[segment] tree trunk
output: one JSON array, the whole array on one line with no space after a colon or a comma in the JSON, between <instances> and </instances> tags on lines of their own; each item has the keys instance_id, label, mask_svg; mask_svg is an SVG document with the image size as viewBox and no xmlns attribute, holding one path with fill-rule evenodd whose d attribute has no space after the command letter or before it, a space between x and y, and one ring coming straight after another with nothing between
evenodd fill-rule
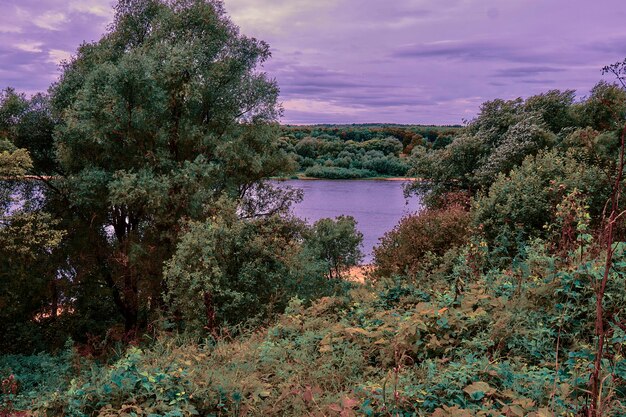
<instances>
[{"instance_id":1,"label":"tree trunk","mask_svg":"<svg viewBox=\"0 0 626 417\"><path fill-rule=\"evenodd\" d=\"M213 300L213 293L206 291L203 296L205 309L206 321L206 328L210 333L215 335L217 327L215 307Z\"/></svg>"}]
</instances>

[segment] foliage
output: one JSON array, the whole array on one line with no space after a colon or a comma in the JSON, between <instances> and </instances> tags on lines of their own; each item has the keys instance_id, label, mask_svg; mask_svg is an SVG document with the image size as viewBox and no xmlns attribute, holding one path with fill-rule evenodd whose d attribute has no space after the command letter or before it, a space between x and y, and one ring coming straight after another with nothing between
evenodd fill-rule
<instances>
[{"instance_id":1,"label":"foliage","mask_svg":"<svg viewBox=\"0 0 626 417\"><path fill-rule=\"evenodd\" d=\"M3 150L0 154L0 175L5 178L18 178L24 175L32 166L32 161L26 149L14 149L9 142L5 142L3 147L8 150Z\"/></svg>"},{"instance_id":2,"label":"foliage","mask_svg":"<svg viewBox=\"0 0 626 417\"><path fill-rule=\"evenodd\" d=\"M473 190L476 186L474 180L474 171L478 169L484 155L484 146L480 137L465 135L461 135L443 149L432 151L420 147L413 149L409 174L418 178L409 188L409 191L414 191L426 196L426 202L429 203L429 199L435 199L444 194L460 190Z\"/></svg>"},{"instance_id":3,"label":"foliage","mask_svg":"<svg viewBox=\"0 0 626 417\"><path fill-rule=\"evenodd\" d=\"M361 246L363 239L363 234L357 230L357 223L352 216L340 216L334 219L327 218L316 221L306 233L303 248L303 256L312 260L319 260L324 265L325 275L328 279L342 279L348 268L358 265L363 257Z\"/></svg>"},{"instance_id":4,"label":"foliage","mask_svg":"<svg viewBox=\"0 0 626 417\"><path fill-rule=\"evenodd\" d=\"M397 125L355 125L351 126L282 126L281 147L296 161L304 175L310 177L336 179L350 179L383 176L405 176L409 167L406 156L414 149L426 146L440 146L445 142L449 142L457 132L457 128L430 127Z\"/></svg>"},{"instance_id":5,"label":"foliage","mask_svg":"<svg viewBox=\"0 0 626 417\"><path fill-rule=\"evenodd\" d=\"M0 357L0 380L12 379L14 386L13 394L11 399L20 406L27 405L41 400L44 395L53 397L60 395L69 388L69 381L74 372L74 356L70 340L68 346L64 352L54 356L43 353L28 356L20 355L5 355ZM0 399L7 401L6 395Z\"/></svg>"},{"instance_id":6,"label":"foliage","mask_svg":"<svg viewBox=\"0 0 626 417\"><path fill-rule=\"evenodd\" d=\"M59 227L59 222L41 208L41 190L25 178L40 168L41 161L32 159L29 150L17 146L27 141L21 132L30 123L24 119L33 115L31 103L41 98L33 97L30 102L24 97L7 88L0 96L0 320L3 324L2 329L3 337L0 341L0 349L4 352L12 352L34 347L44 349L51 340L39 341L42 335L37 332L39 324L32 322L36 316L44 314L50 317L58 304L58 298L54 294L60 280L54 276L54 269L49 261L50 255L58 248L65 234Z\"/></svg>"},{"instance_id":7,"label":"foliage","mask_svg":"<svg viewBox=\"0 0 626 417\"><path fill-rule=\"evenodd\" d=\"M590 96L575 103L573 90L560 91L556 90L530 97L526 99L504 100L497 99L483 103L477 117L469 122L463 133L443 148L431 149L418 147L412 152L408 175L422 179L411 186L408 191L423 193L428 192L431 199L451 191L466 190L473 194L486 193L500 174L508 175L511 170L520 165L526 158L554 149L566 155L574 145L586 150L587 161L603 169L607 168L606 159L598 159L607 154L604 150L609 143L613 148L610 158L613 162L617 143L614 130L626 103L626 93L615 84L600 82L592 90Z\"/></svg>"},{"instance_id":8,"label":"foliage","mask_svg":"<svg viewBox=\"0 0 626 417\"><path fill-rule=\"evenodd\" d=\"M537 153L555 142L555 135L546 128L542 126L542 122L536 118L526 118L509 128L502 138L500 144L496 147L483 165L474 172L479 183L488 184L492 183L499 173L507 173L514 167L520 165L523 160L529 156Z\"/></svg>"},{"instance_id":9,"label":"foliage","mask_svg":"<svg viewBox=\"0 0 626 417\"><path fill-rule=\"evenodd\" d=\"M352 259L343 259L343 252L329 252L330 259L310 252L312 247L316 248L323 242L332 249L349 250L349 246L340 246L343 241L324 241L317 224L310 233L314 238L306 238L303 247L299 243L307 232L306 227L301 221L281 218L277 216L243 221L237 217L234 207L224 206L205 222L190 222L177 247L175 254L166 264L164 274L167 291L165 300L186 329L206 329L215 331L218 325L237 324L251 319L262 320L283 309L290 298L296 295L304 299L333 291L322 273L302 274L312 268L306 262L327 262L334 268L340 268ZM335 232L337 237L342 238L342 228L337 228ZM306 251L306 256L300 253Z\"/></svg>"},{"instance_id":10,"label":"foliage","mask_svg":"<svg viewBox=\"0 0 626 417\"><path fill-rule=\"evenodd\" d=\"M304 175L308 177L311 177L327 179L357 179L371 177L377 175L373 172L368 170L358 169L350 169L339 167L319 167L313 166L305 170Z\"/></svg>"},{"instance_id":11,"label":"foliage","mask_svg":"<svg viewBox=\"0 0 626 417\"><path fill-rule=\"evenodd\" d=\"M395 228L385 234L380 243L374 250L375 262L377 269L377 274L381 276L403 275L414 276L416 272L435 260L432 258L440 258L451 249L466 244L469 235L471 216L469 212L459 205L455 204L443 209L426 209L403 218Z\"/></svg>"},{"instance_id":12,"label":"foliage","mask_svg":"<svg viewBox=\"0 0 626 417\"><path fill-rule=\"evenodd\" d=\"M480 416L624 415L626 398L626 322L622 316L626 302L626 229L622 215L626 92L616 84L598 83L588 96L576 102L573 90L553 91L524 99L488 101L465 128L393 125L279 126L278 86L260 70L271 54L267 43L241 35L218 0L119 0L111 28L98 42L82 45L48 95L25 96L7 88L0 95L0 343L1 414L93 416L273 415ZM296 190L274 188L266 179L298 169L308 175L333 179L409 174L420 178L408 191L428 192L426 209L404 219L380 241L371 282L351 285L342 279L362 260L360 234L352 217L325 218L310 226L288 214L290 204L302 197ZM607 66L624 88L625 62ZM59 349L68 333L79 339Z\"/></svg>"},{"instance_id":13,"label":"foliage","mask_svg":"<svg viewBox=\"0 0 626 417\"><path fill-rule=\"evenodd\" d=\"M492 270L480 275L459 292L448 283L434 281L428 286L405 280L383 280L374 286L354 288L347 297L322 298L307 308L297 298L291 301L285 314L267 329L231 339L226 338L202 343L165 334L149 347L131 349L108 365L83 368L63 393L40 399L33 407L39 411L54 410L66 415L148 414L169 415L305 415L437 415L568 415L582 411L587 369L594 357L590 356L592 318L595 306L588 281L603 270L594 260L580 265L578 256L556 258L549 253L549 245L538 241L524 248L515 265L506 270ZM611 369L620 376L624 360L619 349L624 332L617 329L610 343L615 356ZM616 311L626 303L622 289L615 283L610 286L607 308ZM620 379L607 374L606 389L612 391L616 404L626 396ZM624 274L625 251L616 252L617 272ZM459 268L466 260L460 257L455 262ZM620 415L618 404L611 415Z\"/></svg>"},{"instance_id":14,"label":"foliage","mask_svg":"<svg viewBox=\"0 0 626 417\"><path fill-rule=\"evenodd\" d=\"M277 145L278 87L258 68L270 57L269 46L262 41L242 35L225 14L221 2L200 0L176 2L148 0L144 1L120 1L116 7L115 19L107 34L95 43L81 45L73 59L64 65L62 78L52 87L52 105L62 119L55 132L56 156L63 174L55 177L48 196L50 208L69 232L64 251L81 289L94 289L93 283L104 283L106 290L94 292L80 291L65 296L77 300L76 304L89 309L90 300L104 298L117 309L129 332L145 326L150 317L162 308L162 264L172 256L187 221L204 222L207 218L207 208L224 197L250 208L264 208L270 210L247 215L271 214L282 210L296 196L291 192L260 192L262 179L292 169L289 160ZM257 200L266 197L271 200L247 204L252 194Z\"/></svg>"},{"instance_id":15,"label":"foliage","mask_svg":"<svg viewBox=\"0 0 626 417\"><path fill-rule=\"evenodd\" d=\"M519 232L523 238L546 236L545 225L555 222L555 210L564 195L576 189L585 196L587 205L591 208L593 217L597 219L608 196L608 190L602 172L596 167L583 165L573 158L562 156L555 152L547 152L534 157L530 156L518 167L513 169L508 176L500 174L490 188L488 194L478 196L475 202L474 221L480 226L489 241L494 241L498 237L512 241Z\"/></svg>"}]
</instances>

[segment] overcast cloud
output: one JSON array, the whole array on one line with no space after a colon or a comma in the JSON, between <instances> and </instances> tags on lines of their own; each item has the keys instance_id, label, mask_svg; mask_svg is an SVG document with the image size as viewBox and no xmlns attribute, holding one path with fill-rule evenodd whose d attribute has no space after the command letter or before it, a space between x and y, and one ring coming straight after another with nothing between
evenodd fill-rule
<instances>
[{"instance_id":1,"label":"overcast cloud","mask_svg":"<svg viewBox=\"0 0 626 417\"><path fill-rule=\"evenodd\" d=\"M583 97L601 77L600 67L626 57L626 2L619 0L375 0L225 0L226 9L243 33L266 40L272 45L273 57L263 69L279 81L285 113L283 123L351 123L374 122L456 124L475 115L481 102L490 99L524 97L551 89L574 89ZM45 90L59 75L58 62L69 57L80 43L98 40L112 17L110 0L0 0L0 87L12 86L28 93Z\"/></svg>"}]
</instances>

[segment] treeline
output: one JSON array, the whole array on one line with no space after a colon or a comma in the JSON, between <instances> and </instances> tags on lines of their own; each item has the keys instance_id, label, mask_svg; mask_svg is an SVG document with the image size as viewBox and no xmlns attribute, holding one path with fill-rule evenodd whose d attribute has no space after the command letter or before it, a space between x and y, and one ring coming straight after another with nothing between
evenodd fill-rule
<instances>
[{"instance_id":1,"label":"treeline","mask_svg":"<svg viewBox=\"0 0 626 417\"><path fill-rule=\"evenodd\" d=\"M484 232L490 237L514 241L516 236L520 238L545 237L544 225L554 222L554 209L566 193L577 191L585 198L581 204L587 206L594 222L600 222L613 185L610 179L616 168L620 144L620 132L618 128L624 114L626 94L618 85L600 81L583 100L576 101L574 91L551 91L522 100L496 100L483 103L479 115L456 140L442 150L417 149L413 151L410 174L430 180L414 184L414 191L428 193L428 199L434 201L447 194L462 191L477 200L477 213L481 216Z\"/></svg>"},{"instance_id":2,"label":"treeline","mask_svg":"<svg viewBox=\"0 0 626 417\"><path fill-rule=\"evenodd\" d=\"M406 176L409 167L407 155L417 146L438 149L448 145L459 131L460 127L446 127L411 125L325 125L303 126L281 126L281 147L297 162L297 171L304 176L317 178L346 179L391 176Z\"/></svg>"}]
</instances>

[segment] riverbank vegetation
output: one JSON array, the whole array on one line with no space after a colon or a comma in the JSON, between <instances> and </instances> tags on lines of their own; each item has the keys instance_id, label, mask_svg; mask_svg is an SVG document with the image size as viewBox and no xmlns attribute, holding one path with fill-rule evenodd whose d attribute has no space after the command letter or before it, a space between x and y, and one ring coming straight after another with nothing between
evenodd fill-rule
<instances>
[{"instance_id":1,"label":"riverbank vegetation","mask_svg":"<svg viewBox=\"0 0 626 417\"><path fill-rule=\"evenodd\" d=\"M599 82L587 97L577 100L573 91L552 91L525 99L484 102L477 117L448 137L448 128L380 126L278 126L278 86L258 69L269 56L268 44L240 34L216 1L121 0L116 7L116 19L100 41L82 45L47 95L25 96L7 88L0 98L0 415L75 416L392 416L621 416L626 414L626 323L624 318L626 263L623 180L626 121L626 61L604 68L618 83ZM347 270L361 261L359 227L351 217L321 220L310 226L288 214L290 205L301 197L297 190L274 188L267 178L294 173L307 155L320 167L354 170L368 167L333 165L341 158L406 164L408 175L423 178L406 189L424 195L425 209L404 219L382 239L363 283L345 281ZM438 132L435 141L421 128Z\"/></svg>"},{"instance_id":2,"label":"riverbank vegetation","mask_svg":"<svg viewBox=\"0 0 626 417\"><path fill-rule=\"evenodd\" d=\"M385 125L370 124L366 125L325 125L303 126L281 126L280 146L296 163L296 172L305 177L329 179L357 179L381 177L405 177L409 168L409 155L415 147L439 149L451 142L453 137L460 132L460 126L443 127L439 126L403 125Z\"/></svg>"}]
</instances>

